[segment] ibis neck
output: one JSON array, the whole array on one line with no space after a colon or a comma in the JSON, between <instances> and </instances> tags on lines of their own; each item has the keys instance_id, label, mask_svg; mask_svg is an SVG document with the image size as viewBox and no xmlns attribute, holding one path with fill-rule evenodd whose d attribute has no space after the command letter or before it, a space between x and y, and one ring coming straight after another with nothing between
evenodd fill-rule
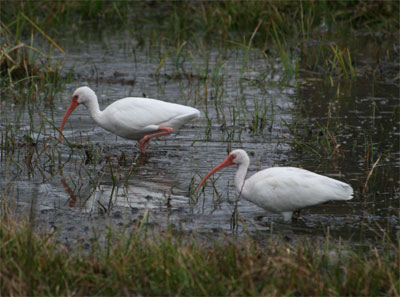
<instances>
[{"instance_id":1,"label":"ibis neck","mask_svg":"<svg viewBox=\"0 0 400 297\"><path fill-rule=\"evenodd\" d=\"M99 106L98 101L96 96L95 100L91 100L86 103L86 106L88 110L90 115L94 121L98 124L102 123L101 122L101 118L102 110L101 112Z\"/></svg>"},{"instance_id":2,"label":"ibis neck","mask_svg":"<svg viewBox=\"0 0 400 297\"><path fill-rule=\"evenodd\" d=\"M235 186L239 192L241 192L244 186L245 181L249 165L249 163L240 164L236 173L235 180L234 179Z\"/></svg>"}]
</instances>

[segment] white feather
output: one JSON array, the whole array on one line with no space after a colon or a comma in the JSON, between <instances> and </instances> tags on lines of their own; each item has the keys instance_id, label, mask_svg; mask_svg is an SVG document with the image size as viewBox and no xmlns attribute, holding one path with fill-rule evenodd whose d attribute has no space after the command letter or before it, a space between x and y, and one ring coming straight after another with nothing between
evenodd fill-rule
<instances>
[{"instance_id":1,"label":"white feather","mask_svg":"<svg viewBox=\"0 0 400 297\"><path fill-rule=\"evenodd\" d=\"M196 193L206 179L216 172L227 166L237 164L238 168L235 177L235 185L242 197L264 209L273 212L282 214L285 221L290 220L294 211L310 206L326 202L330 200L349 200L353 198L353 190L351 186L343 182L302 169L291 167L273 167L256 173L245 181L250 161L248 155L244 150L239 149L231 152L228 157L207 174L202 180L197 188Z\"/></svg>"},{"instance_id":2,"label":"white feather","mask_svg":"<svg viewBox=\"0 0 400 297\"><path fill-rule=\"evenodd\" d=\"M347 200L352 199L353 193L353 189L346 183L299 168L289 167L273 167L256 173L245 181L242 194L248 200L267 210L278 213L299 210L306 207L322 203L332 200Z\"/></svg>"},{"instance_id":3,"label":"white feather","mask_svg":"<svg viewBox=\"0 0 400 297\"><path fill-rule=\"evenodd\" d=\"M73 95L73 100L64 117L60 130L62 131L64 125L70 113L75 109L78 104L82 104L86 106L92 119L103 128L124 138L145 141L144 136L152 134L160 133L159 127L169 128L167 129L160 129L168 134L174 132L187 122L200 117L200 112L195 108L148 98L129 97L118 100L110 105L102 111L100 110L97 98L95 92L88 87L81 87L76 89ZM145 151L145 144L141 143L141 152Z\"/></svg>"},{"instance_id":4,"label":"white feather","mask_svg":"<svg viewBox=\"0 0 400 297\"><path fill-rule=\"evenodd\" d=\"M117 101L108 106L102 113L98 122L105 129L125 138L137 140L150 133L156 132L159 126L165 126L173 128L174 132L187 122L199 117L200 113L197 109L190 107L172 103L165 102L158 100L146 98L128 97Z\"/></svg>"}]
</instances>

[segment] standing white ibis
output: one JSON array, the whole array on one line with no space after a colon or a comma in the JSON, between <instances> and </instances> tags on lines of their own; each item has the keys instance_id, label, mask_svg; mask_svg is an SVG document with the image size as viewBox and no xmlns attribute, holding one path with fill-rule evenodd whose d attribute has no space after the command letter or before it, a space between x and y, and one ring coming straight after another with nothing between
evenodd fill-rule
<instances>
[{"instance_id":1,"label":"standing white ibis","mask_svg":"<svg viewBox=\"0 0 400 297\"><path fill-rule=\"evenodd\" d=\"M79 87L73 94L72 102L70 104L64 115L60 128L59 142L62 143L62 132L65 124L69 116L79 104L83 104L87 108L92 119L101 127L117 135L128 139L139 140L140 152L145 153L151 138L168 135L180 128L185 123L200 117L200 111L191 107L161 101L154 99L134 97L129 97L118 100L110 105L102 111L100 110L96 94L93 90L88 87Z\"/></svg>"},{"instance_id":2,"label":"standing white ibis","mask_svg":"<svg viewBox=\"0 0 400 297\"><path fill-rule=\"evenodd\" d=\"M281 213L285 221L290 221L294 211L298 211L306 207L322 203L331 200L349 200L353 198L353 190L351 186L343 182L302 169L293 167L274 167L263 170L256 173L246 180L245 180L250 162L248 155L244 150L239 149L231 152L228 157L208 173L201 181L196 190L196 194L204 182L213 174L225 167L237 164L238 168L234 182L237 189L245 199L255 204L264 209L274 213Z\"/></svg>"}]
</instances>

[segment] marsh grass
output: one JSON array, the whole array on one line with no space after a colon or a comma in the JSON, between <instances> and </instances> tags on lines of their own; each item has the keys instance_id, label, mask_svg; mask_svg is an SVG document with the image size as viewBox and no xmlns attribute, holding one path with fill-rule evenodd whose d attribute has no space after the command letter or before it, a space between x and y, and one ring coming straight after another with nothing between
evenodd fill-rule
<instances>
[{"instance_id":1,"label":"marsh grass","mask_svg":"<svg viewBox=\"0 0 400 297\"><path fill-rule=\"evenodd\" d=\"M66 0L49 3L45 1L19 2L2 7L5 23L11 22L12 17L22 12L41 27L45 24L54 30L64 27L72 22L95 21L97 26L103 26L110 21L117 22L116 26L125 25L131 25L132 20L141 23L152 24L151 12L157 12L159 22L165 30L174 33L176 40L185 40L194 32L199 31L206 35L219 34L225 39L231 37L232 31L252 32L260 20L266 20L260 28L262 33L269 32L274 21L287 32L293 31L305 35L308 29L319 26L323 22L332 25L344 24L348 27L387 30L394 29L399 22L396 16L399 7L398 3L391 1L385 2L373 1L356 3L350 2L327 2L303 1L302 5L288 1L273 2L251 1L188 2L184 1L165 2L161 1L145 2L123 2L112 3L105 1L72 1Z\"/></svg>"},{"instance_id":2,"label":"marsh grass","mask_svg":"<svg viewBox=\"0 0 400 297\"><path fill-rule=\"evenodd\" d=\"M284 71L285 76L289 78L297 74L297 62L293 62L291 56L290 50L289 50L285 40L285 35L282 31L278 31L277 27L274 22L273 25L273 34L272 38L278 49L279 57L284 69L285 69L285 73Z\"/></svg>"},{"instance_id":3,"label":"marsh grass","mask_svg":"<svg viewBox=\"0 0 400 297\"><path fill-rule=\"evenodd\" d=\"M53 59L53 48L55 48L65 56L65 51L39 27L23 13L19 13L14 21L7 25L1 21L0 28L2 43L0 47L0 76L2 77L1 84L2 89L7 88L11 89L20 85L36 90L36 95L41 90L48 89L49 85L53 85L52 89L59 85L58 81L60 77L59 72L63 59ZM27 26L32 30L30 36L22 39L21 32ZM38 38L38 34L47 41L47 46L43 39ZM20 24L24 21L27 22L27 25Z\"/></svg>"},{"instance_id":4,"label":"marsh grass","mask_svg":"<svg viewBox=\"0 0 400 297\"><path fill-rule=\"evenodd\" d=\"M289 139L294 150L299 150L303 152L307 152L319 158L343 158L344 154L340 140L336 135L340 129L335 126L339 123L329 119L321 121L319 120L312 120L309 116L303 117L297 112L292 113L293 120L289 123L282 119L289 132Z\"/></svg>"},{"instance_id":5,"label":"marsh grass","mask_svg":"<svg viewBox=\"0 0 400 297\"><path fill-rule=\"evenodd\" d=\"M274 105L272 99L270 103L271 104L267 104L267 100L261 100L261 102L254 100L254 112L251 113L251 119L249 125L249 129L252 134L261 134L265 131L263 130L268 127L268 131L272 130L273 125L274 111L273 113Z\"/></svg>"},{"instance_id":6,"label":"marsh grass","mask_svg":"<svg viewBox=\"0 0 400 297\"><path fill-rule=\"evenodd\" d=\"M49 179L58 174L58 171L62 166L63 161L60 157L60 150L54 142L56 138L52 137L53 127L54 125L52 121L41 114L40 107L41 103L31 99L31 89L28 89L19 99L15 113L4 113L2 120L4 128L0 133L0 161L11 163L12 173L15 178L25 174L30 178L37 178L45 182ZM25 128L21 133L21 127ZM5 176L10 175L6 172ZM1 173L5 173L2 169ZM71 157L70 155L67 162Z\"/></svg>"},{"instance_id":7,"label":"marsh grass","mask_svg":"<svg viewBox=\"0 0 400 297\"><path fill-rule=\"evenodd\" d=\"M284 1L277 2L249 1L188 2L184 1L164 2L160 1L144 2L127 2L123 1L112 3L105 1L67 1L50 2L44 1L24 1L2 6L2 26L1 30L8 45L2 49L2 68L10 68L10 62L14 66L13 75L24 72L24 79L31 76L39 64L23 62L24 66L31 65L27 75L27 67L22 67L14 55L25 57L25 51L34 52L46 59L50 59L54 50L65 54L63 49L58 45L57 40L68 28L74 32L80 29L69 24L83 24L97 29L112 26L126 29L134 39L138 40L137 46L164 49L160 54L158 73L168 55L173 61L179 71L183 71L183 66L189 56L188 52L199 47L202 43L211 43L220 48L240 44L246 49L243 56L241 73L244 73L247 60L250 49L257 48L265 51L272 45L277 47L279 56L287 76L297 75L299 59L293 48L301 48L302 56L312 60L315 56L306 43L314 31L326 26L339 30L351 28L370 31L379 30L389 34L398 28L399 22L396 14L399 10L399 4L395 1L380 2L372 1L358 3L348 2L344 3L317 1L303 1L299 3ZM350 49L327 45L325 49L317 48L317 61L327 60L325 73L338 73L346 78L354 78L353 58ZM46 40L47 46L36 47L38 35ZM45 73L56 72L57 68L54 64L45 63L48 69ZM288 44L287 40L295 40ZM312 68L319 66L317 62Z\"/></svg>"},{"instance_id":8,"label":"marsh grass","mask_svg":"<svg viewBox=\"0 0 400 297\"><path fill-rule=\"evenodd\" d=\"M332 81L344 79L354 80L357 75L352 56L349 48L339 46L335 44L329 44L319 43L318 45L309 47L307 54L303 55L300 61L301 69L304 73L315 76L321 77L321 76ZM361 76L365 74L360 72L359 75Z\"/></svg>"},{"instance_id":9,"label":"marsh grass","mask_svg":"<svg viewBox=\"0 0 400 297\"><path fill-rule=\"evenodd\" d=\"M397 296L399 292L399 274L400 256L398 242L386 242L380 250L372 246L360 248L352 248L344 243L335 243L327 237L324 243L298 240L292 244L268 239L261 242L249 238L237 239L227 238L223 241L205 243L193 236L189 237L167 231L162 233L154 234L146 230L145 218L132 229L119 234L109 229L104 235L105 241L92 241L91 249L87 251L77 247L72 252L57 239L56 233L39 235L34 232L27 222L19 223L2 221L0 234L2 243L0 250L2 261L0 272L2 280L0 286L2 295L119 295L123 294L148 295L202 295L206 296L313 295L335 296L352 295Z\"/></svg>"}]
</instances>

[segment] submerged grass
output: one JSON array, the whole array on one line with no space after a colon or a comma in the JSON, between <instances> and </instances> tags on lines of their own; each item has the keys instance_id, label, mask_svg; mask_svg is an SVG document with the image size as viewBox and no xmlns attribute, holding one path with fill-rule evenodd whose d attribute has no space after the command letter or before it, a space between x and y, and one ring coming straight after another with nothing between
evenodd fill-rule
<instances>
[{"instance_id":1,"label":"submerged grass","mask_svg":"<svg viewBox=\"0 0 400 297\"><path fill-rule=\"evenodd\" d=\"M292 114L293 119L291 123L289 123L282 119L289 132L289 137L293 149L298 151L307 152L319 158L334 158L343 157L344 153L340 142L335 134L340 130L335 122L330 120L330 113L329 111L328 120L321 121L307 117L302 117L298 114Z\"/></svg>"},{"instance_id":2,"label":"submerged grass","mask_svg":"<svg viewBox=\"0 0 400 297\"><path fill-rule=\"evenodd\" d=\"M193 237L190 238L169 232L153 235L144 230L143 221L139 222L134 230L123 234L107 231L105 246L96 241L92 243L91 249L87 251L77 248L72 252L57 240L55 235L39 235L33 232L27 223L18 224L2 221L0 233L1 239L0 253L2 260L0 271L1 282L0 286L2 295L170 295L238 296L283 295L313 295L335 296L352 295L397 296L400 292L399 274L400 256L398 242L387 243L381 251L371 247L353 249L343 244L330 242L328 237L323 247L320 243L299 241L295 244L278 243L269 238L264 244L248 238L239 241L229 240L205 244Z\"/></svg>"}]
</instances>

